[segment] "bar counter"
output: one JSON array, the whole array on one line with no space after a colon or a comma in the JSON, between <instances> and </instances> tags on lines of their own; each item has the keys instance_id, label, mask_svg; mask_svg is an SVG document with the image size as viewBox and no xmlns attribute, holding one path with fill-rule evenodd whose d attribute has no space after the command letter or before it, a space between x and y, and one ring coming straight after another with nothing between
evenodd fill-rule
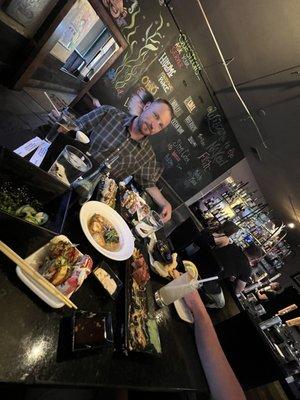
<instances>
[{"instance_id":1,"label":"bar counter","mask_svg":"<svg viewBox=\"0 0 300 400\"><path fill-rule=\"evenodd\" d=\"M159 311L158 324L163 354L159 357L139 354L124 355L121 351L111 351L80 357L69 357L64 354L63 318L73 314L67 307L55 310L49 307L24 285L18 278L15 271L15 265L1 254L0 259L0 301L1 323L0 346L0 381L8 383L84 386L92 387L131 388L143 390L176 391L180 390L197 391L204 396L208 394L208 388L195 345L193 327L179 319L172 305ZM120 293L116 303L109 297L93 276L89 276L78 291L72 296L72 300L81 310L96 311L111 311L116 342L121 329L120 322L124 305L124 294ZM24 258L43 245L53 237L52 233L19 220L12 223L9 218L1 223L0 239L10 246ZM104 258L90 244L81 230L78 214L78 208L70 208L63 233L74 243L78 243L80 251L91 255L96 265ZM117 262L106 260L123 281L126 262ZM153 292L165 282L151 272L151 279Z\"/></svg>"}]
</instances>

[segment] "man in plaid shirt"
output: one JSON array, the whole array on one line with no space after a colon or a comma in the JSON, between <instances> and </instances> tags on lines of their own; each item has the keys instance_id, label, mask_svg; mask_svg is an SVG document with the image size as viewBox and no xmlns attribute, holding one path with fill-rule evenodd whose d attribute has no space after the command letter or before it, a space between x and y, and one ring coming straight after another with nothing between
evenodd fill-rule
<instances>
[{"instance_id":1,"label":"man in plaid shirt","mask_svg":"<svg viewBox=\"0 0 300 400\"><path fill-rule=\"evenodd\" d=\"M170 204L161 193L157 187L156 182L162 173L162 169L158 164L152 147L149 141L149 136L154 135L160 132L168 126L173 116L173 111L172 106L166 100L160 99L145 104L141 113L139 116L132 116L112 106L102 106L79 118L76 122L78 128L86 133L90 135L91 146L89 151L95 159L100 162L113 157L118 154L119 158L112 164L111 175L119 181L132 174L139 184L150 194L153 199L161 208L161 215L163 222L167 222L171 217L172 209Z\"/></svg>"}]
</instances>

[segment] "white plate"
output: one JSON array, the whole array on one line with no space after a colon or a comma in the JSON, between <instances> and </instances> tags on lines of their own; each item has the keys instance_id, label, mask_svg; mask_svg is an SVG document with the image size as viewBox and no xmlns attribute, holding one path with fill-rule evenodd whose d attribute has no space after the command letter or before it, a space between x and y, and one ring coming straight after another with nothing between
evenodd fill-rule
<instances>
[{"instance_id":1,"label":"white plate","mask_svg":"<svg viewBox=\"0 0 300 400\"><path fill-rule=\"evenodd\" d=\"M176 310L179 317L184 321L190 323L194 323L194 319L192 314L185 302L184 299L179 299L174 302L174 306Z\"/></svg>"},{"instance_id":2,"label":"white plate","mask_svg":"<svg viewBox=\"0 0 300 400\"><path fill-rule=\"evenodd\" d=\"M113 209L109 206L101 202L97 201L90 201L85 203L82 207L80 211L80 223L83 231L85 235L94 248L107 257L114 260L120 261L128 259L132 255L134 248L134 238L127 224L121 216ZM99 214L110 222L116 230L119 236L120 240L120 249L117 251L109 251L97 244L90 233L88 228L88 224L93 215L97 213Z\"/></svg>"},{"instance_id":3,"label":"white plate","mask_svg":"<svg viewBox=\"0 0 300 400\"><path fill-rule=\"evenodd\" d=\"M60 308L64 306L64 303L60 301L45 289L41 286L25 273L21 270L19 266L16 267L16 272L18 276L23 283L30 288L33 292L50 306L53 308ZM29 256L25 259L30 265L30 266L36 270L38 269L48 252L49 242L48 243ZM61 240L67 241L71 243L67 237L63 235L56 236ZM72 294L72 293L67 296L69 298ZM79 254L82 256L82 253Z\"/></svg>"}]
</instances>

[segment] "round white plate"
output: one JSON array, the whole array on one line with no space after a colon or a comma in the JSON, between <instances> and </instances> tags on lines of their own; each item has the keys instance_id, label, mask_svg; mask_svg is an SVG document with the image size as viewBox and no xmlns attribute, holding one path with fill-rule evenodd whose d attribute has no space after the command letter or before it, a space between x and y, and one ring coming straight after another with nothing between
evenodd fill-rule
<instances>
[{"instance_id":1,"label":"round white plate","mask_svg":"<svg viewBox=\"0 0 300 400\"><path fill-rule=\"evenodd\" d=\"M111 259L119 261L125 260L129 258L132 254L134 249L134 238L127 224L121 216L113 209L109 206L101 202L97 201L90 201L85 203L82 207L80 211L80 223L83 231L85 235L91 244L101 253L105 256ZM99 214L110 222L116 230L119 236L120 240L120 249L117 251L109 251L100 246L93 238L88 229L88 224L92 216L97 213Z\"/></svg>"}]
</instances>

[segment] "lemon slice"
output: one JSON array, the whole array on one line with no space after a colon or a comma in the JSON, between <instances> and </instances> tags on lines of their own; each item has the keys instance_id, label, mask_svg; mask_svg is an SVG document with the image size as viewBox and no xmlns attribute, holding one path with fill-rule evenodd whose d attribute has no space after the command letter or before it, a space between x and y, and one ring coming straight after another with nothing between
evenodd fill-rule
<instances>
[{"instance_id":1,"label":"lemon slice","mask_svg":"<svg viewBox=\"0 0 300 400\"><path fill-rule=\"evenodd\" d=\"M196 265L192 262L187 260L183 260L184 267L186 272L187 272L191 275L193 279L197 279L198 277L198 271Z\"/></svg>"}]
</instances>

